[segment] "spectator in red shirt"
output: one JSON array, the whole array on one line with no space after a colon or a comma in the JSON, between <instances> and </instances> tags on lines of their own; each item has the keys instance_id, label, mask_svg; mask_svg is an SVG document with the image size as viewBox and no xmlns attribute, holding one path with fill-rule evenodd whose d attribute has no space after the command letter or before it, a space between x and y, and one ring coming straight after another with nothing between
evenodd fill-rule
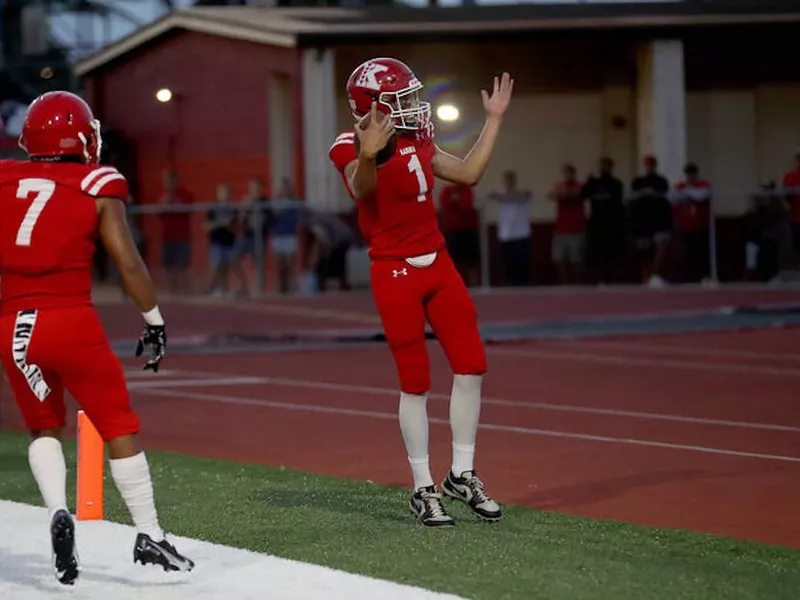
<instances>
[{"instance_id":1,"label":"spectator in red shirt","mask_svg":"<svg viewBox=\"0 0 800 600\"><path fill-rule=\"evenodd\" d=\"M800 147L795 151L794 162L795 162L794 169L785 174L783 181L783 187L788 201L790 205L790 216L794 251L796 263L800 264Z\"/></svg>"},{"instance_id":2,"label":"spectator in red shirt","mask_svg":"<svg viewBox=\"0 0 800 600\"><path fill-rule=\"evenodd\" d=\"M582 280L584 263L586 216L584 210L584 199L581 193L583 185L577 180L575 167L569 163L562 167L562 180L556 183L548 194L548 198L557 204L557 212L552 249L552 258L558 269L562 284L576 284Z\"/></svg>"},{"instance_id":3,"label":"spectator in red shirt","mask_svg":"<svg viewBox=\"0 0 800 600\"><path fill-rule=\"evenodd\" d=\"M700 177L698 165L689 162L684 169L685 180L677 184L671 196L673 208L673 216L677 227L684 256L684 271L687 281L695 283L708 279L710 275L710 261L711 185Z\"/></svg>"},{"instance_id":4,"label":"spectator in red shirt","mask_svg":"<svg viewBox=\"0 0 800 600\"><path fill-rule=\"evenodd\" d=\"M479 224L479 215L474 206L473 190L470 186L459 184L448 184L441 190L440 199L440 213L441 227L445 237L448 250L462 278L467 286L479 285L480 257Z\"/></svg>"},{"instance_id":5,"label":"spectator in red shirt","mask_svg":"<svg viewBox=\"0 0 800 600\"><path fill-rule=\"evenodd\" d=\"M188 269L190 264L191 242L191 212L164 212L161 216L163 231L162 263L167 272L169 289L171 293L189 293ZM162 204L176 207L191 204L193 199L187 190L180 186L178 173L173 170L169 170L164 173L164 182L165 190L160 200Z\"/></svg>"}]
</instances>

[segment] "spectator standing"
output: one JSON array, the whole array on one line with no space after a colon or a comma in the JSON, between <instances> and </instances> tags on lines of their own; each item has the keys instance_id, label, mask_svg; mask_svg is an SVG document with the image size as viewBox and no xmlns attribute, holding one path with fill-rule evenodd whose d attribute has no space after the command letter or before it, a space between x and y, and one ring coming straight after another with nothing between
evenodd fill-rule
<instances>
[{"instance_id":1,"label":"spectator standing","mask_svg":"<svg viewBox=\"0 0 800 600\"><path fill-rule=\"evenodd\" d=\"M499 204L498 226L498 240L500 244L507 282L513 286L521 286L528 285L531 280L531 239L530 206L532 199L531 191L518 189L516 172L509 170L504 173L504 182L503 191L491 193L490 198Z\"/></svg>"},{"instance_id":2,"label":"spectator standing","mask_svg":"<svg viewBox=\"0 0 800 600\"><path fill-rule=\"evenodd\" d=\"M624 199L624 187L622 181L613 175L614 161L610 158L604 157L599 160L599 174L590 176L583 187L581 194L584 199L588 200L590 208L590 215L587 227L587 261L596 282L607 284L621 280L621 268L626 250L626 233Z\"/></svg>"},{"instance_id":3,"label":"spectator standing","mask_svg":"<svg viewBox=\"0 0 800 600\"><path fill-rule=\"evenodd\" d=\"M290 179L284 178L278 193L269 205L270 222L271 246L278 263L278 271L279 285L281 293L288 293L296 288L295 275L296 267L295 263L298 249L298 232L301 213L300 201L297 197Z\"/></svg>"},{"instance_id":4,"label":"spectator standing","mask_svg":"<svg viewBox=\"0 0 800 600\"><path fill-rule=\"evenodd\" d=\"M230 206L231 194L230 186L224 182L217 186L216 204L218 208L209 210L207 214L206 230L209 236L210 252L210 259L212 271L212 277L210 287L211 294L217 296L227 295L229 274L236 238L234 229L235 221L235 214Z\"/></svg>"},{"instance_id":5,"label":"spectator standing","mask_svg":"<svg viewBox=\"0 0 800 600\"><path fill-rule=\"evenodd\" d=\"M248 183L248 192L242 200L242 208L239 214L239 223L241 234L235 245L232 263L232 268L240 282L240 296L249 296L249 287L244 269L244 260L249 256L257 268L264 268L264 256L255 257L256 235L260 235L262 240L266 241L268 227L266 209L268 199L265 194L263 182L259 177L252 177Z\"/></svg>"},{"instance_id":6,"label":"spectator standing","mask_svg":"<svg viewBox=\"0 0 800 600\"><path fill-rule=\"evenodd\" d=\"M780 271L790 262L792 250L791 221L791 210L784 191L778 190L775 182L769 181L762 183L758 192L751 197L751 204L746 217L747 232L746 265L748 278L763 281L780 281Z\"/></svg>"},{"instance_id":7,"label":"spectator standing","mask_svg":"<svg viewBox=\"0 0 800 600\"><path fill-rule=\"evenodd\" d=\"M193 199L187 190L180 185L179 176L175 170L167 170L164 174L164 184L165 190L161 198L161 204L178 209L174 211L166 212L161 215L163 231L162 263L167 272L169 289L171 293L188 293L190 288L188 274L191 251L191 213L179 209L192 203Z\"/></svg>"},{"instance_id":8,"label":"spectator standing","mask_svg":"<svg viewBox=\"0 0 800 600\"><path fill-rule=\"evenodd\" d=\"M800 147L795 150L794 163L794 169L786 173L783 179L783 188L790 206L790 217L792 232L794 255L794 261L796 265L800 264Z\"/></svg>"},{"instance_id":9,"label":"spectator standing","mask_svg":"<svg viewBox=\"0 0 800 600\"><path fill-rule=\"evenodd\" d=\"M632 186L632 194L630 206L630 223L642 281L655 288L662 287L666 284L664 276L673 229L672 208L668 199L669 189L668 180L657 171L658 166L657 159L649 154L644 160L645 174L634 179Z\"/></svg>"},{"instance_id":10,"label":"spectator standing","mask_svg":"<svg viewBox=\"0 0 800 600\"><path fill-rule=\"evenodd\" d=\"M684 258L684 272L687 281L695 283L710 279L711 274L710 263L710 245L711 203L712 191L709 183L701 178L698 166L690 162L684 169L685 180L677 184L672 195L673 214L679 235Z\"/></svg>"},{"instance_id":11,"label":"spectator standing","mask_svg":"<svg viewBox=\"0 0 800 600\"><path fill-rule=\"evenodd\" d=\"M328 280L335 279L338 283L338 289L344 291L350 289L346 268L347 253L355 240L354 232L338 215L331 213L319 213L315 212L309 218L308 227L320 245L318 261L316 265L318 286L319 291L326 292Z\"/></svg>"},{"instance_id":12,"label":"spectator standing","mask_svg":"<svg viewBox=\"0 0 800 600\"><path fill-rule=\"evenodd\" d=\"M448 250L462 278L467 286L475 286L479 284L480 274L480 255L479 214L474 205L474 195L472 186L460 184L450 184L443 187L440 194L440 213L441 227L445 237Z\"/></svg>"},{"instance_id":13,"label":"spectator standing","mask_svg":"<svg viewBox=\"0 0 800 600\"><path fill-rule=\"evenodd\" d=\"M575 166L566 163L562 168L562 179L555 183L548 195L550 200L556 203L556 218L552 248L552 259L557 267L562 284L577 284L582 280L585 249L585 238L586 218L584 210L584 199L581 194L582 186L578 181Z\"/></svg>"}]
</instances>

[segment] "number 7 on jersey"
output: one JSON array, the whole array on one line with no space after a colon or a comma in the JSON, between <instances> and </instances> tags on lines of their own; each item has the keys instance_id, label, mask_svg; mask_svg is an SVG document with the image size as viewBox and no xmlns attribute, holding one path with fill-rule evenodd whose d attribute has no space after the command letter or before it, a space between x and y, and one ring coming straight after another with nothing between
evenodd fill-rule
<instances>
[{"instance_id":1,"label":"number 7 on jersey","mask_svg":"<svg viewBox=\"0 0 800 600\"><path fill-rule=\"evenodd\" d=\"M15 242L17 246L30 246L32 234L37 221L40 215L47 203L51 198L55 190L55 183L51 180L36 178L28 178L20 180L16 195L18 199L27 199L31 194L35 194L18 230Z\"/></svg>"}]
</instances>

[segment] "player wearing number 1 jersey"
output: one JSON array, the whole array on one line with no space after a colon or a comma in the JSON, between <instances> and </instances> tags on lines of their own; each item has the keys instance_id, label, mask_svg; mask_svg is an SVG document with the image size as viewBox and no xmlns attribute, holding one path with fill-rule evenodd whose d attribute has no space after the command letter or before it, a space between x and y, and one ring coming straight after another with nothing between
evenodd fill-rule
<instances>
[{"instance_id":1,"label":"player wearing number 1 jersey","mask_svg":"<svg viewBox=\"0 0 800 600\"><path fill-rule=\"evenodd\" d=\"M107 442L111 474L139 531L134 548L134 561L157 564L166 570L187 571L193 567L192 561L180 555L166 539L158 521L147 460L134 441L140 422L131 408L123 371L107 340L91 300L93 252L98 235L118 266L125 285L147 323L137 349L137 356L149 345L153 355L144 367L157 371L165 350L166 336L150 277L130 236L123 205L128 193L127 181L114 167L98 166L101 144L99 125L85 101L68 92L51 92L37 98L28 108L19 145L28 155L29 161L0 161L0 357L14 396L33 438L28 450L30 467L49 512L55 576L62 584L73 584L79 575L74 524L66 505L66 467L60 439L65 422L64 389L70 392Z\"/></svg>"},{"instance_id":2,"label":"player wearing number 1 jersey","mask_svg":"<svg viewBox=\"0 0 800 600\"><path fill-rule=\"evenodd\" d=\"M477 327L477 314L467 290L445 248L432 199L434 176L458 184L475 185L484 173L514 86L508 73L495 80L492 95L482 91L486 120L481 136L465 159L460 159L442 151L434 143L429 104L418 99L422 84L405 64L392 58L378 58L363 63L352 73L347 84L348 97L356 123L353 130L338 135L330 150L330 158L342 176L346 189L357 204L360 227L369 245L371 260L371 287L400 380L399 419L414 482L410 509L424 525L446 527L454 524L441 502L441 495L430 474L428 454L428 424L426 402L431 377L425 338L425 323L427 319L444 350L454 374L450 411L454 459L442 485L443 494L467 504L477 517L494 522L502 517L501 507L487 495L473 465L486 358Z\"/></svg>"}]
</instances>

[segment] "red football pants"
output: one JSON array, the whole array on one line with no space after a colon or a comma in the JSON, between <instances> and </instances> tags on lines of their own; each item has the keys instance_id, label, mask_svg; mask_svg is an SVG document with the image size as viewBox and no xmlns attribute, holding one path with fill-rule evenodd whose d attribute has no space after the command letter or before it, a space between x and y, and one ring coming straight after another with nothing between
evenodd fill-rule
<instances>
[{"instance_id":1,"label":"red football pants","mask_svg":"<svg viewBox=\"0 0 800 600\"><path fill-rule=\"evenodd\" d=\"M65 424L64 388L70 393L95 426L104 440L110 440L125 435L137 433L139 429L138 417L132 410L122 367L110 347L99 319L93 307L22 311L0 317L0 353L4 370L29 430L36 432L40 430L62 428Z\"/></svg>"},{"instance_id":2,"label":"red football pants","mask_svg":"<svg viewBox=\"0 0 800 600\"><path fill-rule=\"evenodd\" d=\"M413 394L426 393L430 386L430 365L425 338L425 324L427 320L441 345L455 374L484 374L487 368L485 352L477 325L477 312L465 285L448 254L441 251L432 265L421 268L415 267L402 260L374 260L371 265L371 285L375 301L396 366L402 391Z\"/></svg>"}]
</instances>

